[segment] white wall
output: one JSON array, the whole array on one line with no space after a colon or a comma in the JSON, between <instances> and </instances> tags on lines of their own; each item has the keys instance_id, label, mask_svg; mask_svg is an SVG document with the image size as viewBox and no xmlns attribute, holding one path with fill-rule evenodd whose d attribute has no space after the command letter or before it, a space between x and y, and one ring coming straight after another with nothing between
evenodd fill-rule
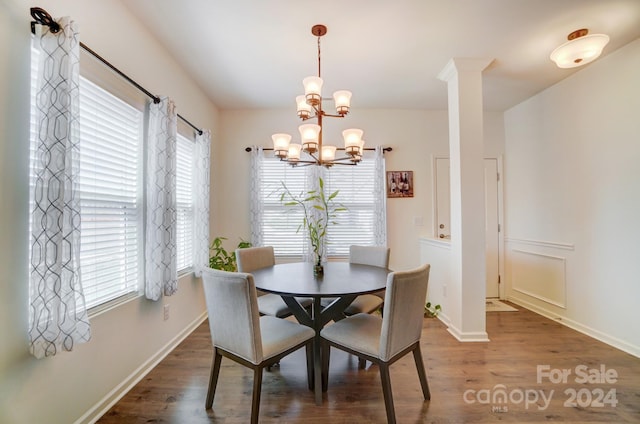
<instances>
[{"instance_id":1,"label":"white wall","mask_svg":"<svg viewBox=\"0 0 640 424\"><path fill-rule=\"evenodd\" d=\"M155 302L139 298L91 318L92 341L54 357L37 360L29 355L27 343L27 247L28 201L29 41L29 7L42 6L55 17L70 16L79 24L80 40L154 93L168 95L176 101L179 113L194 123L217 132L218 110L147 31L116 1L85 2L66 0L47 1L3 0L0 5L0 270L0 422L8 424L29 423L72 423L88 412L87 419L110 400L111 391L137 377L204 317L205 307L200 282L190 276L180 278L178 294ZM163 304L171 304L170 320L163 321Z\"/></svg>"},{"instance_id":2,"label":"white wall","mask_svg":"<svg viewBox=\"0 0 640 424\"><path fill-rule=\"evenodd\" d=\"M515 301L634 354L640 357L640 309L637 305L640 293L640 155L640 39L589 65L572 76L505 112L506 151L505 178L508 297Z\"/></svg>"},{"instance_id":3,"label":"white wall","mask_svg":"<svg viewBox=\"0 0 640 424\"><path fill-rule=\"evenodd\" d=\"M420 265L419 237L433 237L432 172L431 155L448 156L448 111L408 110L360 110L353 108L352 113L343 119L328 119L324 121L325 135L324 140L339 145L341 139L340 130L351 127L362 128L368 147L382 145L392 147L393 151L385 154L387 170L414 171L415 190L413 198L397 198L387 199L388 244L391 249L390 266L394 269L407 269ZM219 168L214 172L213 195L223 203L214 207L220 219L213 223L213 234L229 237L229 246L240 237L249 239L250 232L248 210L249 204L249 154L244 151L245 146L258 145L271 148L271 134L278 132L287 132L298 138L299 121L294 107L283 110L257 110L221 111L221 121ZM485 116L486 155L498 156L503 153L504 139L502 114L487 112ZM422 218L422 225L414 225L414 217Z\"/></svg>"}]
</instances>

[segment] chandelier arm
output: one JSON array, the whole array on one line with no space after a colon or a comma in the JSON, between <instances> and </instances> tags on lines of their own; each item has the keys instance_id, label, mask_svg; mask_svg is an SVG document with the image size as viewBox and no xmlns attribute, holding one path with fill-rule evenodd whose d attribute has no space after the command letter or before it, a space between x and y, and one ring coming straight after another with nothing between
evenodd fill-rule
<instances>
[{"instance_id":1,"label":"chandelier arm","mask_svg":"<svg viewBox=\"0 0 640 424\"><path fill-rule=\"evenodd\" d=\"M331 114L323 113L323 116L327 117L338 118L343 118L347 115Z\"/></svg>"},{"instance_id":2,"label":"chandelier arm","mask_svg":"<svg viewBox=\"0 0 640 424\"><path fill-rule=\"evenodd\" d=\"M322 101L321 101L317 104L315 104L311 105L314 110L316 114L316 116L324 114L322 107Z\"/></svg>"},{"instance_id":3,"label":"chandelier arm","mask_svg":"<svg viewBox=\"0 0 640 424\"><path fill-rule=\"evenodd\" d=\"M354 162L337 162L333 161L328 163L322 164L325 166L339 165L350 166L355 166L358 164Z\"/></svg>"},{"instance_id":4,"label":"chandelier arm","mask_svg":"<svg viewBox=\"0 0 640 424\"><path fill-rule=\"evenodd\" d=\"M393 151L393 147L384 147L382 152L389 152ZM366 147L362 150L367 151L374 151L377 149L373 147ZM274 151L273 147L263 147L262 150L265 151ZM246 152L250 152L254 149L251 147L246 147L244 149ZM345 150L345 148L338 147L336 150Z\"/></svg>"},{"instance_id":5,"label":"chandelier arm","mask_svg":"<svg viewBox=\"0 0 640 424\"><path fill-rule=\"evenodd\" d=\"M352 157L348 156L344 156L346 157L336 158L330 161L326 161L328 162L332 162L347 161L351 161L352 159Z\"/></svg>"},{"instance_id":6,"label":"chandelier arm","mask_svg":"<svg viewBox=\"0 0 640 424\"><path fill-rule=\"evenodd\" d=\"M314 116L302 117L301 118L302 121L307 121L313 119L317 119L318 117L318 115L312 115Z\"/></svg>"},{"instance_id":7,"label":"chandelier arm","mask_svg":"<svg viewBox=\"0 0 640 424\"><path fill-rule=\"evenodd\" d=\"M315 161L315 163L319 163L321 162L319 157L316 157L313 153L305 152L308 155L312 157ZM318 152L322 151L321 150L321 141L318 146Z\"/></svg>"},{"instance_id":8,"label":"chandelier arm","mask_svg":"<svg viewBox=\"0 0 640 424\"><path fill-rule=\"evenodd\" d=\"M280 160L281 162L285 162L292 165L301 164L316 164L320 163L316 160L290 160L287 158L281 158Z\"/></svg>"}]
</instances>

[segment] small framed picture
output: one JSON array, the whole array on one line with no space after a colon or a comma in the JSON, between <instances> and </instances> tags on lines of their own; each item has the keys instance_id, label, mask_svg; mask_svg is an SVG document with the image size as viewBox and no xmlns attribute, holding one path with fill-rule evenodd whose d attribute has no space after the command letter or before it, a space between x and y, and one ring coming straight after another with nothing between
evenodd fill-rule
<instances>
[{"instance_id":1,"label":"small framed picture","mask_svg":"<svg viewBox=\"0 0 640 424\"><path fill-rule=\"evenodd\" d=\"M413 197L414 188L413 177L413 171L386 171L387 185L387 197L390 198Z\"/></svg>"}]
</instances>

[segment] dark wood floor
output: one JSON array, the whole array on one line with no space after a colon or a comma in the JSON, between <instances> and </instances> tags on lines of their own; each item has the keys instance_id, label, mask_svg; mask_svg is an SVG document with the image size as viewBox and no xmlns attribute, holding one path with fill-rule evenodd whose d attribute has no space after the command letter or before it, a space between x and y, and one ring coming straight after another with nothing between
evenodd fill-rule
<instances>
[{"instance_id":1,"label":"dark wood floor","mask_svg":"<svg viewBox=\"0 0 640 424\"><path fill-rule=\"evenodd\" d=\"M390 368L398 423L481 423L494 422L517 423L565 422L578 423L640 423L640 359L636 358L520 307L518 312L491 312L487 314L487 328L491 341L487 343L459 343L437 319L425 319L421 344L432 396L430 401L423 401L412 357L408 355ZM249 423L252 379L250 371L224 358L213 410L204 409L212 352L206 321L97 422L102 423ZM305 358L303 349L284 359L280 368L265 372L261 400L260 423L386 423L378 369L372 365L359 371L356 358L332 349L329 389L321 406L316 406L305 380ZM538 383L537 368L548 364L552 376L564 369L570 370L566 383L552 383L545 377ZM583 367L594 383L582 383ZM602 382L601 366L608 370L608 381ZM500 393L507 393L506 403L500 402ZM613 383L613 372L618 374Z\"/></svg>"}]
</instances>

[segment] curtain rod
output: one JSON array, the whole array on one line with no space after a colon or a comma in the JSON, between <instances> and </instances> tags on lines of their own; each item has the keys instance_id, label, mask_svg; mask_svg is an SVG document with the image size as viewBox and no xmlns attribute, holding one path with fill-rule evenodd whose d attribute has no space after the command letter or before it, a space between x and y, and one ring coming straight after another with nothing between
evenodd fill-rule
<instances>
[{"instance_id":1,"label":"curtain rod","mask_svg":"<svg viewBox=\"0 0 640 424\"><path fill-rule=\"evenodd\" d=\"M383 152L390 152L393 150L392 147L385 147L384 149L383 147ZM254 149L251 147L246 147L245 150L246 152L250 152ZM373 151L377 148L373 148L369 147L370 148L364 148L365 151ZM272 148L263 148L264 151L270 151L275 150ZM338 148L335 150L346 150L343 148Z\"/></svg>"},{"instance_id":2,"label":"curtain rod","mask_svg":"<svg viewBox=\"0 0 640 424\"><path fill-rule=\"evenodd\" d=\"M83 43L80 41L80 47L82 48L124 79L140 91L142 92L150 98L156 103L160 103L160 98L147 90L134 80L125 74L108 61ZM41 24L49 27L52 33L57 33L60 29L59 24L53 20L50 14L43 9L38 7L34 7L30 9L30 14L35 19L31 23L31 32L35 34L35 24ZM202 135L204 132L178 113L176 116L189 126Z\"/></svg>"}]
</instances>

